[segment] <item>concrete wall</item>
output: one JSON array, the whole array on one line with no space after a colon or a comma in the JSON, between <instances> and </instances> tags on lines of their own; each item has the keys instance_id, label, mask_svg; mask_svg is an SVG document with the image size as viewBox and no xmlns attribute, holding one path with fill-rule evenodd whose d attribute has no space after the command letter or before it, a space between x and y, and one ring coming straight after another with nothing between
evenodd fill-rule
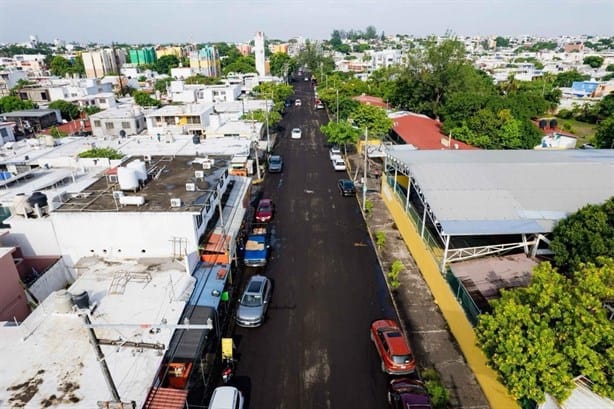
<instances>
[{"instance_id":1,"label":"concrete wall","mask_svg":"<svg viewBox=\"0 0 614 409\"><path fill-rule=\"evenodd\" d=\"M31 311L27 301L24 291L21 285L19 276L12 254L12 249L8 248L0 248L1 255L0 262L0 321L23 321Z\"/></svg>"},{"instance_id":2,"label":"concrete wall","mask_svg":"<svg viewBox=\"0 0 614 409\"><path fill-rule=\"evenodd\" d=\"M19 247L24 257L52 255L55 256L60 255L60 248L57 241L51 219L47 217L40 219L27 219L21 216L12 216L4 221L11 226L10 233L2 238L2 243L7 246Z\"/></svg>"},{"instance_id":3,"label":"concrete wall","mask_svg":"<svg viewBox=\"0 0 614 409\"><path fill-rule=\"evenodd\" d=\"M37 298L40 303L53 292L64 288L69 284L74 283L74 279L70 274L66 266L61 258L58 258L29 288L29 290L33 296ZM28 257L25 261L31 264L34 260Z\"/></svg>"}]
</instances>

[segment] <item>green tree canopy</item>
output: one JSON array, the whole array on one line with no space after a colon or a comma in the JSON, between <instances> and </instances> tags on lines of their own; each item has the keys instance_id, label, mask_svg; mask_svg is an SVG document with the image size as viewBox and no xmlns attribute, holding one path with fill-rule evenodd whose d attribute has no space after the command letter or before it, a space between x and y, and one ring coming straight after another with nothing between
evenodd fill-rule
<instances>
[{"instance_id":1,"label":"green tree canopy","mask_svg":"<svg viewBox=\"0 0 614 409\"><path fill-rule=\"evenodd\" d=\"M558 87L571 87L574 81L585 81L590 79L590 75L584 75L575 70L570 70L572 71L567 71L557 74L553 84Z\"/></svg>"},{"instance_id":2,"label":"green tree canopy","mask_svg":"<svg viewBox=\"0 0 614 409\"><path fill-rule=\"evenodd\" d=\"M327 137L327 142L335 144L342 145L350 143L354 144L360 139L361 132L346 121L341 121L338 123L334 121L330 121L325 125L321 125L320 128L321 132Z\"/></svg>"},{"instance_id":3,"label":"green tree canopy","mask_svg":"<svg viewBox=\"0 0 614 409\"><path fill-rule=\"evenodd\" d=\"M185 79L185 84L195 84L212 85L216 85L223 84L223 81L221 79L213 77L209 77L198 73L194 75Z\"/></svg>"},{"instance_id":4,"label":"green tree canopy","mask_svg":"<svg viewBox=\"0 0 614 409\"><path fill-rule=\"evenodd\" d=\"M610 258L599 258L596 264L581 264L570 279L562 275L548 263L543 263L534 269L532 280L529 287L502 291L501 298L492 302L493 312L480 315L476 331L478 342L488 359L514 397L543 403L545 391L561 402L568 397L573 387L573 378L579 375L586 375L594 384L594 391L614 398L614 385L611 381L614 375L614 327L608 319L603 302L614 298L614 260Z\"/></svg>"},{"instance_id":5,"label":"green tree canopy","mask_svg":"<svg viewBox=\"0 0 614 409\"><path fill-rule=\"evenodd\" d=\"M78 155L81 158L99 158L116 159L120 159L124 157L122 153L112 148L92 148L92 149L82 152Z\"/></svg>"},{"instance_id":6,"label":"green tree canopy","mask_svg":"<svg viewBox=\"0 0 614 409\"><path fill-rule=\"evenodd\" d=\"M239 56L236 60L222 67L224 75L231 73L253 73L257 72L255 66L255 60L253 56Z\"/></svg>"},{"instance_id":7,"label":"green tree canopy","mask_svg":"<svg viewBox=\"0 0 614 409\"><path fill-rule=\"evenodd\" d=\"M248 112L242 115L241 120L252 120L266 124L267 120L267 113L263 110L253 110L255 111ZM280 113L275 110L271 110L273 111L268 112L268 121L269 127L273 127L281 121L282 117Z\"/></svg>"},{"instance_id":8,"label":"green tree canopy","mask_svg":"<svg viewBox=\"0 0 614 409\"><path fill-rule=\"evenodd\" d=\"M596 143L599 148L608 149L614 148L614 115L601 122L598 126L596 131L595 138Z\"/></svg>"},{"instance_id":9,"label":"green tree canopy","mask_svg":"<svg viewBox=\"0 0 614 409\"><path fill-rule=\"evenodd\" d=\"M35 109L35 104L28 100L23 101L19 98L15 96L6 96L0 98L0 112L10 112L27 109Z\"/></svg>"},{"instance_id":10,"label":"green tree canopy","mask_svg":"<svg viewBox=\"0 0 614 409\"><path fill-rule=\"evenodd\" d=\"M393 121L389 118L388 118L385 110L377 106L360 104L352 113L351 116L355 126L360 130L368 129L368 134L370 138L377 138L381 139L388 135L389 132L393 125Z\"/></svg>"},{"instance_id":11,"label":"green tree canopy","mask_svg":"<svg viewBox=\"0 0 614 409\"><path fill-rule=\"evenodd\" d=\"M62 118L68 121L75 120L73 119L79 118L80 110L77 105L64 100L57 100L50 103L49 106L50 109L57 109L60 111Z\"/></svg>"},{"instance_id":12,"label":"green tree canopy","mask_svg":"<svg viewBox=\"0 0 614 409\"><path fill-rule=\"evenodd\" d=\"M292 72L296 69L296 61L289 56L285 53L274 53L269 57L270 68L271 74L277 76L281 77L286 75Z\"/></svg>"},{"instance_id":13,"label":"green tree canopy","mask_svg":"<svg viewBox=\"0 0 614 409\"><path fill-rule=\"evenodd\" d=\"M496 47L502 48L509 47L510 42L509 38L505 38L500 36L497 36L495 40L496 44Z\"/></svg>"},{"instance_id":14,"label":"green tree canopy","mask_svg":"<svg viewBox=\"0 0 614 409\"><path fill-rule=\"evenodd\" d=\"M67 74L84 74L85 72L82 59L80 56L71 61L61 56L54 56L51 60L49 66L50 72L54 75L61 77L63 77Z\"/></svg>"},{"instance_id":15,"label":"green tree canopy","mask_svg":"<svg viewBox=\"0 0 614 409\"><path fill-rule=\"evenodd\" d=\"M588 65L593 68L597 68L601 67L604 61L604 58L600 56L593 55L589 56L585 56L582 63Z\"/></svg>"},{"instance_id":16,"label":"green tree canopy","mask_svg":"<svg viewBox=\"0 0 614 409\"><path fill-rule=\"evenodd\" d=\"M293 89L290 85L284 84L276 84L272 82L264 82L253 88L252 93L258 96L263 99L272 99L275 104L275 108L279 111L281 111L283 106L283 102L290 97L293 93Z\"/></svg>"},{"instance_id":17,"label":"green tree canopy","mask_svg":"<svg viewBox=\"0 0 614 409\"><path fill-rule=\"evenodd\" d=\"M553 239L550 246L555 253L554 262L561 272L566 273L572 272L582 263L591 262L599 256L614 256L614 197L612 197L602 205L587 205L575 213L558 222L553 231Z\"/></svg>"},{"instance_id":18,"label":"green tree canopy","mask_svg":"<svg viewBox=\"0 0 614 409\"><path fill-rule=\"evenodd\" d=\"M159 58L153 65L153 69L159 74L165 74L170 75L171 68L175 68L179 66L180 62L176 55L166 55Z\"/></svg>"},{"instance_id":19,"label":"green tree canopy","mask_svg":"<svg viewBox=\"0 0 614 409\"><path fill-rule=\"evenodd\" d=\"M160 101L153 98L148 94L146 92L140 91L135 91L131 94L136 104L140 106L147 107L151 107L153 106L158 107L162 104Z\"/></svg>"},{"instance_id":20,"label":"green tree canopy","mask_svg":"<svg viewBox=\"0 0 614 409\"><path fill-rule=\"evenodd\" d=\"M170 78L163 78L165 79L160 79L155 81L154 86L154 90L158 91L163 94L166 93L167 88L170 83L173 80Z\"/></svg>"}]
</instances>

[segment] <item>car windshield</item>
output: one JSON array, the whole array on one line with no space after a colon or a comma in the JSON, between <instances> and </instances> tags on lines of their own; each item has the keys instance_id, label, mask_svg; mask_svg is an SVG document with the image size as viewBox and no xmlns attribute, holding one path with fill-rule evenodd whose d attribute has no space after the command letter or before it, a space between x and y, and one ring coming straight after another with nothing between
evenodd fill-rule
<instances>
[{"instance_id":1,"label":"car windshield","mask_svg":"<svg viewBox=\"0 0 614 409\"><path fill-rule=\"evenodd\" d=\"M343 184L344 188L348 188L348 189L353 187L353 185L351 181L347 181L343 182Z\"/></svg>"},{"instance_id":2,"label":"car windshield","mask_svg":"<svg viewBox=\"0 0 614 409\"><path fill-rule=\"evenodd\" d=\"M241 301L241 305L243 306L252 307L257 307L262 305L262 298L258 295L249 294L245 294L242 299Z\"/></svg>"},{"instance_id":3,"label":"car windshield","mask_svg":"<svg viewBox=\"0 0 614 409\"><path fill-rule=\"evenodd\" d=\"M271 157L270 162L272 164L279 164L281 160L281 158L279 157Z\"/></svg>"},{"instance_id":4,"label":"car windshield","mask_svg":"<svg viewBox=\"0 0 614 409\"><path fill-rule=\"evenodd\" d=\"M392 357L392 361L397 364L407 364L411 363L412 359L412 355L393 355Z\"/></svg>"},{"instance_id":5,"label":"car windshield","mask_svg":"<svg viewBox=\"0 0 614 409\"><path fill-rule=\"evenodd\" d=\"M266 205L261 205L258 210L258 212L270 212L270 207L267 203Z\"/></svg>"}]
</instances>

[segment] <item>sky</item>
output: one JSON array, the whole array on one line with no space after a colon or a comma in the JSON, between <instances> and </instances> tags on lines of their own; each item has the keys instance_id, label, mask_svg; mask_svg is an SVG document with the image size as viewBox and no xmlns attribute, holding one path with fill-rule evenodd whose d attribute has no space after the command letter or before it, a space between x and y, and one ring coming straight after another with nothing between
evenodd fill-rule
<instances>
[{"instance_id":1,"label":"sky","mask_svg":"<svg viewBox=\"0 0 614 409\"><path fill-rule=\"evenodd\" d=\"M363 30L371 24L379 33L423 36L444 34L448 31L458 36L521 35L552 36L585 34L614 36L614 0L311 0L0 0L0 43L26 42L30 35L37 35L40 41L51 42L56 38L66 41L110 43L152 43L156 44L194 42L246 42L252 39L256 31L264 31L267 38L284 40L299 36L312 39L328 39L333 30Z\"/></svg>"}]
</instances>

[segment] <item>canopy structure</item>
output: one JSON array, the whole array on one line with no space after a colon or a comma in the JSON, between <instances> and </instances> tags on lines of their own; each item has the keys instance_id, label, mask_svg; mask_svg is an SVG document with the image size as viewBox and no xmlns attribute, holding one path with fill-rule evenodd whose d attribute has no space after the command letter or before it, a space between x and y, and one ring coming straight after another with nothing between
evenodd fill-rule
<instances>
[{"instance_id":1,"label":"canopy structure","mask_svg":"<svg viewBox=\"0 0 614 409\"><path fill-rule=\"evenodd\" d=\"M444 248L443 266L447 262L510 250L515 247L533 247L536 252L540 240L546 239L558 221L588 204L601 204L614 194L614 150L563 150L555 151L533 150L411 150L401 146L388 146L386 161L387 180L405 203L407 211L412 208L422 222L422 233L431 225L435 236L439 236ZM480 241L480 246L465 246L472 241Z\"/></svg>"}]
</instances>

